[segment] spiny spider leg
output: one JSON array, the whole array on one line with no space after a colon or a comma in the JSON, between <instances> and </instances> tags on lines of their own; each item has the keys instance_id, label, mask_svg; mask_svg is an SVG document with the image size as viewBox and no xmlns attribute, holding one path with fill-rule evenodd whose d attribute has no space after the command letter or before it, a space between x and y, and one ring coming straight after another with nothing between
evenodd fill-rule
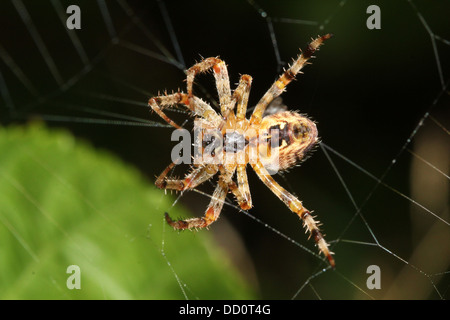
<instances>
[{"instance_id":1,"label":"spiny spider leg","mask_svg":"<svg viewBox=\"0 0 450 320\"><path fill-rule=\"evenodd\" d=\"M183 220L172 220L168 214L169 213L165 213L165 218L168 224L175 229L196 229L208 227L211 223L215 222L218 218L222 209L226 196L228 192L228 185L225 180L229 179L229 173L227 173L228 177L226 178L219 176L218 183L212 196L209 204L207 208L204 216L199 218L194 218Z\"/></svg>"},{"instance_id":2,"label":"spiny spider leg","mask_svg":"<svg viewBox=\"0 0 450 320\"><path fill-rule=\"evenodd\" d=\"M236 116L237 121L240 122L245 119L245 116L247 111L247 107L252 81L252 77L248 75L242 75L239 83L233 94L233 99L236 100L237 105Z\"/></svg>"},{"instance_id":3,"label":"spiny spider leg","mask_svg":"<svg viewBox=\"0 0 450 320\"><path fill-rule=\"evenodd\" d=\"M187 77L187 89L189 98L194 97L193 92L193 86L194 80L197 74L205 72L212 68L214 72L214 75L221 108L221 112L224 117L228 112L228 111L233 109L234 103L231 98L231 92L230 83L229 79L228 72L225 62L218 58L212 57L202 60L201 62L197 63L186 71Z\"/></svg>"},{"instance_id":4,"label":"spiny spider leg","mask_svg":"<svg viewBox=\"0 0 450 320\"><path fill-rule=\"evenodd\" d=\"M322 45L324 41L332 37L330 33L313 40L307 47L298 57L293 63L273 84L260 100L254 110L249 123L258 125L261 121L265 110L272 100L280 95L285 89L285 88L295 77L307 63L307 62L313 55L318 48Z\"/></svg>"},{"instance_id":5,"label":"spiny spider leg","mask_svg":"<svg viewBox=\"0 0 450 320\"><path fill-rule=\"evenodd\" d=\"M254 170L262 181L279 199L283 201L288 208L299 216L302 220L306 229L314 239L319 249L329 261L330 265L334 268L335 266L335 262L331 252L329 251L328 246L319 229L317 223L311 215L310 211L303 207L301 201L278 184L264 167L262 163L258 161L256 164L251 164Z\"/></svg>"},{"instance_id":6,"label":"spiny spider leg","mask_svg":"<svg viewBox=\"0 0 450 320\"><path fill-rule=\"evenodd\" d=\"M189 109L192 113L209 121L216 126L221 124L223 120L221 118L214 110L210 105L201 99L196 97L190 100L187 94L180 92L167 95L162 95L154 97L149 100L148 105L164 120L171 125L177 129L181 129L181 127L168 117L163 111L164 108L176 105L183 105ZM192 104L188 102L192 100Z\"/></svg>"},{"instance_id":7,"label":"spiny spider leg","mask_svg":"<svg viewBox=\"0 0 450 320\"><path fill-rule=\"evenodd\" d=\"M218 169L216 165L205 165L194 168L192 172L186 175L184 179L171 179L166 177L169 173L176 165L173 161L160 175L157 179L155 183L156 186L161 189L168 189L172 190L183 191L194 188L204 182L210 179L217 173Z\"/></svg>"}]
</instances>

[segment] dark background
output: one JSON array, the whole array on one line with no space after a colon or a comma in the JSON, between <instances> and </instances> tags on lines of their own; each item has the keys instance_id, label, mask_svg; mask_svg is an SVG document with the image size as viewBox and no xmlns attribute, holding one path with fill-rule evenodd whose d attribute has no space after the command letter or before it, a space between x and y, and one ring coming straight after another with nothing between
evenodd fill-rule
<instances>
[{"instance_id":1,"label":"dark background","mask_svg":"<svg viewBox=\"0 0 450 320\"><path fill-rule=\"evenodd\" d=\"M340 239L365 242L378 245L357 244L340 241L334 247L339 275L327 272L314 282L314 290L306 286L298 298L333 298L368 298L352 284L365 285L367 265L375 264L386 270L382 292L369 292L376 298L390 297L387 290L405 267L413 269L395 257L408 261L428 229L413 231L410 214L422 216L426 227L436 223L436 219L397 193L377 183L363 169L404 195L409 196L412 156L407 150L414 150L414 143L428 128L437 128L433 118L449 130L449 92L444 92L437 65L441 67L444 84L449 80L450 45L435 38L435 51L430 35L421 20L422 15L433 34L450 40L448 17L450 1L376 1L346 1L342 7L335 1L258 1L254 3L243 1L127 1L140 23L136 25L117 1L106 1L117 38L112 39L97 4L91 1L62 1L62 7L78 3L82 12L82 28L77 34L89 60L86 64L76 52L50 1L23 1L48 50L48 54L41 54L13 4L7 0L1 3L0 43L33 84L28 89L18 80L3 56L0 67L9 94L2 94L1 121L3 125L22 124L35 120L49 120L47 125L67 128L77 136L102 149L108 149L141 170L151 183L170 161L170 151L174 144L170 139L171 129L99 122L114 119L103 112L112 112L163 123L144 106L151 96L166 90L184 89L184 69L204 57L219 56L228 63L232 89L244 72L253 76L249 106L254 106L280 72L312 37L326 33L335 34L320 50L313 61L283 95L284 102L291 108L306 113L318 122L319 133L323 142L349 159L351 163L329 151L332 163L320 147L307 162L276 179L300 198L306 206L317 214L329 241ZM312 276L326 266L317 258L231 207L225 207L221 220L210 228L230 254L236 253L228 237L239 235L249 260L236 255L235 260L246 276L257 285L263 298L290 298ZM249 173L254 208L249 213L316 253L315 245L304 235L300 221L259 182L255 174ZM180 204L189 207L195 216L201 216L209 200L193 191L183 197ZM375 3L381 8L381 30L368 30L366 8ZM216 98L211 74L197 80L211 96L198 91L207 101ZM167 58L169 54L179 61L179 66L130 49L129 43ZM50 55L54 60L63 82L55 81L43 58ZM413 298L440 298L428 282L424 291ZM448 213L437 204L421 203L448 221ZM448 278L437 282L438 289L448 297ZM331 165L336 165L350 192L350 198ZM411 297L406 286L400 288L396 298ZM448 271L448 266L437 270L423 270L428 274ZM427 278L416 271L410 282ZM448 133L439 128L438 134L444 137L448 147ZM296 23L289 19L303 19L317 23ZM351 196L361 209L362 219L353 205ZM213 186L206 184L201 190L211 192ZM174 113L174 119L184 119L186 115ZM433 246L449 245L436 239ZM266 18L258 12L258 7L267 13ZM235 231L229 234L227 220ZM183 61L177 56L178 44ZM423 118L424 126L415 131ZM116 99L129 99L129 104ZM413 132L412 141L406 142Z\"/></svg>"}]
</instances>

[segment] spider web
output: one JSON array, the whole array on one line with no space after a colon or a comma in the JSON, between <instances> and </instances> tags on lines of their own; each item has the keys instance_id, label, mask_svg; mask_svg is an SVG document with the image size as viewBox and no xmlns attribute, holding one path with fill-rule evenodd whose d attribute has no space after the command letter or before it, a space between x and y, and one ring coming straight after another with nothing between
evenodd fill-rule
<instances>
[{"instance_id":1,"label":"spider web","mask_svg":"<svg viewBox=\"0 0 450 320\"><path fill-rule=\"evenodd\" d=\"M204 57L220 55L228 64L232 84L237 83L239 74L250 73L254 79L249 105L254 105L284 67L313 36L330 32L336 36L327 42L297 81L289 85L282 98L286 106L306 113L317 121L322 143L311 159L277 179L317 214L336 257L337 269L331 270L318 254L313 242L308 241L297 218L262 185L253 173L249 177L254 206L249 212L243 212L229 198L219 221L210 230L244 275L258 290L263 299L445 299L449 298L450 232L449 201L449 121L450 37L446 15L450 9L449 1L381 1L381 30L369 30L366 26L368 1L316 2L229 1L225 3L194 1L173 3L165 1L50 1L37 3L23 0L2 1L1 11L6 17L0 43L1 124L20 123L39 117L52 125L68 127L75 135L89 140L99 148L108 148L139 168L150 179L160 173L170 158L170 131L156 115L149 115L146 100L160 91L183 88L184 69ZM212 193L201 189L179 196L174 205L185 205L197 214L203 211ZM163 240L161 253L186 299L198 297L188 289L189 279L180 278L178 271L183 266L174 264L171 256L165 255ZM67 33L65 9L72 4L78 4L82 13L82 30ZM367 289L367 268L371 265L379 265L382 279L381 290ZM199 79L199 93L211 102L215 99L214 85L208 75ZM174 118L185 119L187 115L173 113Z\"/></svg>"}]
</instances>

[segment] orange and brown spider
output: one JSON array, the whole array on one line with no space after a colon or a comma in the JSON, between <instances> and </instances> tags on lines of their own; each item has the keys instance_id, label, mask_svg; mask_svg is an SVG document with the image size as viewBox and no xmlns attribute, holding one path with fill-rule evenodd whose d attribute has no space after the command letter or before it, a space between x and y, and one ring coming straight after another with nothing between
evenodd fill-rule
<instances>
[{"instance_id":1,"label":"orange and brown spider","mask_svg":"<svg viewBox=\"0 0 450 320\"><path fill-rule=\"evenodd\" d=\"M233 193L241 209L246 210L252 208L252 203L245 166L250 165L262 181L287 207L301 218L307 230L314 239L319 249L328 260L331 266L335 267L335 262L311 212L303 206L301 201L278 184L271 176L270 171L288 169L304 159L306 154L318 141L318 133L315 123L305 116L293 111L285 111L265 116L265 112L270 103L281 94L325 40L330 39L331 33L313 40L291 65L273 84L257 104L250 118L245 118L252 79L250 75L242 75L238 85L232 94L226 63L218 58L207 58L196 64L187 70L187 93L180 92L153 97L149 101L149 106L169 124L178 129L182 129L163 112L164 108L176 105L185 106L202 124L202 128L217 129L224 143L216 146L212 153L208 144L197 143L201 151L215 159L234 159L230 161L198 161L193 164L193 170L182 179L169 178L168 174L177 163L173 162L161 173L156 182L157 188L181 191L192 189L219 173L218 183L203 217L173 221L166 212L166 221L175 229L192 229L205 228L218 219L228 192ZM210 105L193 94L193 85L195 76L212 68L220 102L221 116ZM236 183L233 179L236 171ZM275 152L278 157L272 157Z\"/></svg>"}]
</instances>

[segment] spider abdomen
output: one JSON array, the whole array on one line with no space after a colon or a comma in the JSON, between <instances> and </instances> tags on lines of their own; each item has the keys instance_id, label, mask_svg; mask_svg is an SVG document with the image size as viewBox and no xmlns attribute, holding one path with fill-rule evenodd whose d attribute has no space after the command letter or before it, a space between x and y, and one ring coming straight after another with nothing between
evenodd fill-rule
<instances>
[{"instance_id":1,"label":"spider abdomen","mask_svg":"<svg viewBox=\"0 0 450 320\"><path fill-rule=\"evenodd\" d=\"M300 162L306 159L308 154L318 142L318 131L315 123L305 116L293 111L286 111L267 116L262 121L260 131L260 148L259 152L262 163L273 171L275 167L279 170L285 170L294 166ZM264 149L271 150L267 153Z\"/></svg>"}]
</instances>

